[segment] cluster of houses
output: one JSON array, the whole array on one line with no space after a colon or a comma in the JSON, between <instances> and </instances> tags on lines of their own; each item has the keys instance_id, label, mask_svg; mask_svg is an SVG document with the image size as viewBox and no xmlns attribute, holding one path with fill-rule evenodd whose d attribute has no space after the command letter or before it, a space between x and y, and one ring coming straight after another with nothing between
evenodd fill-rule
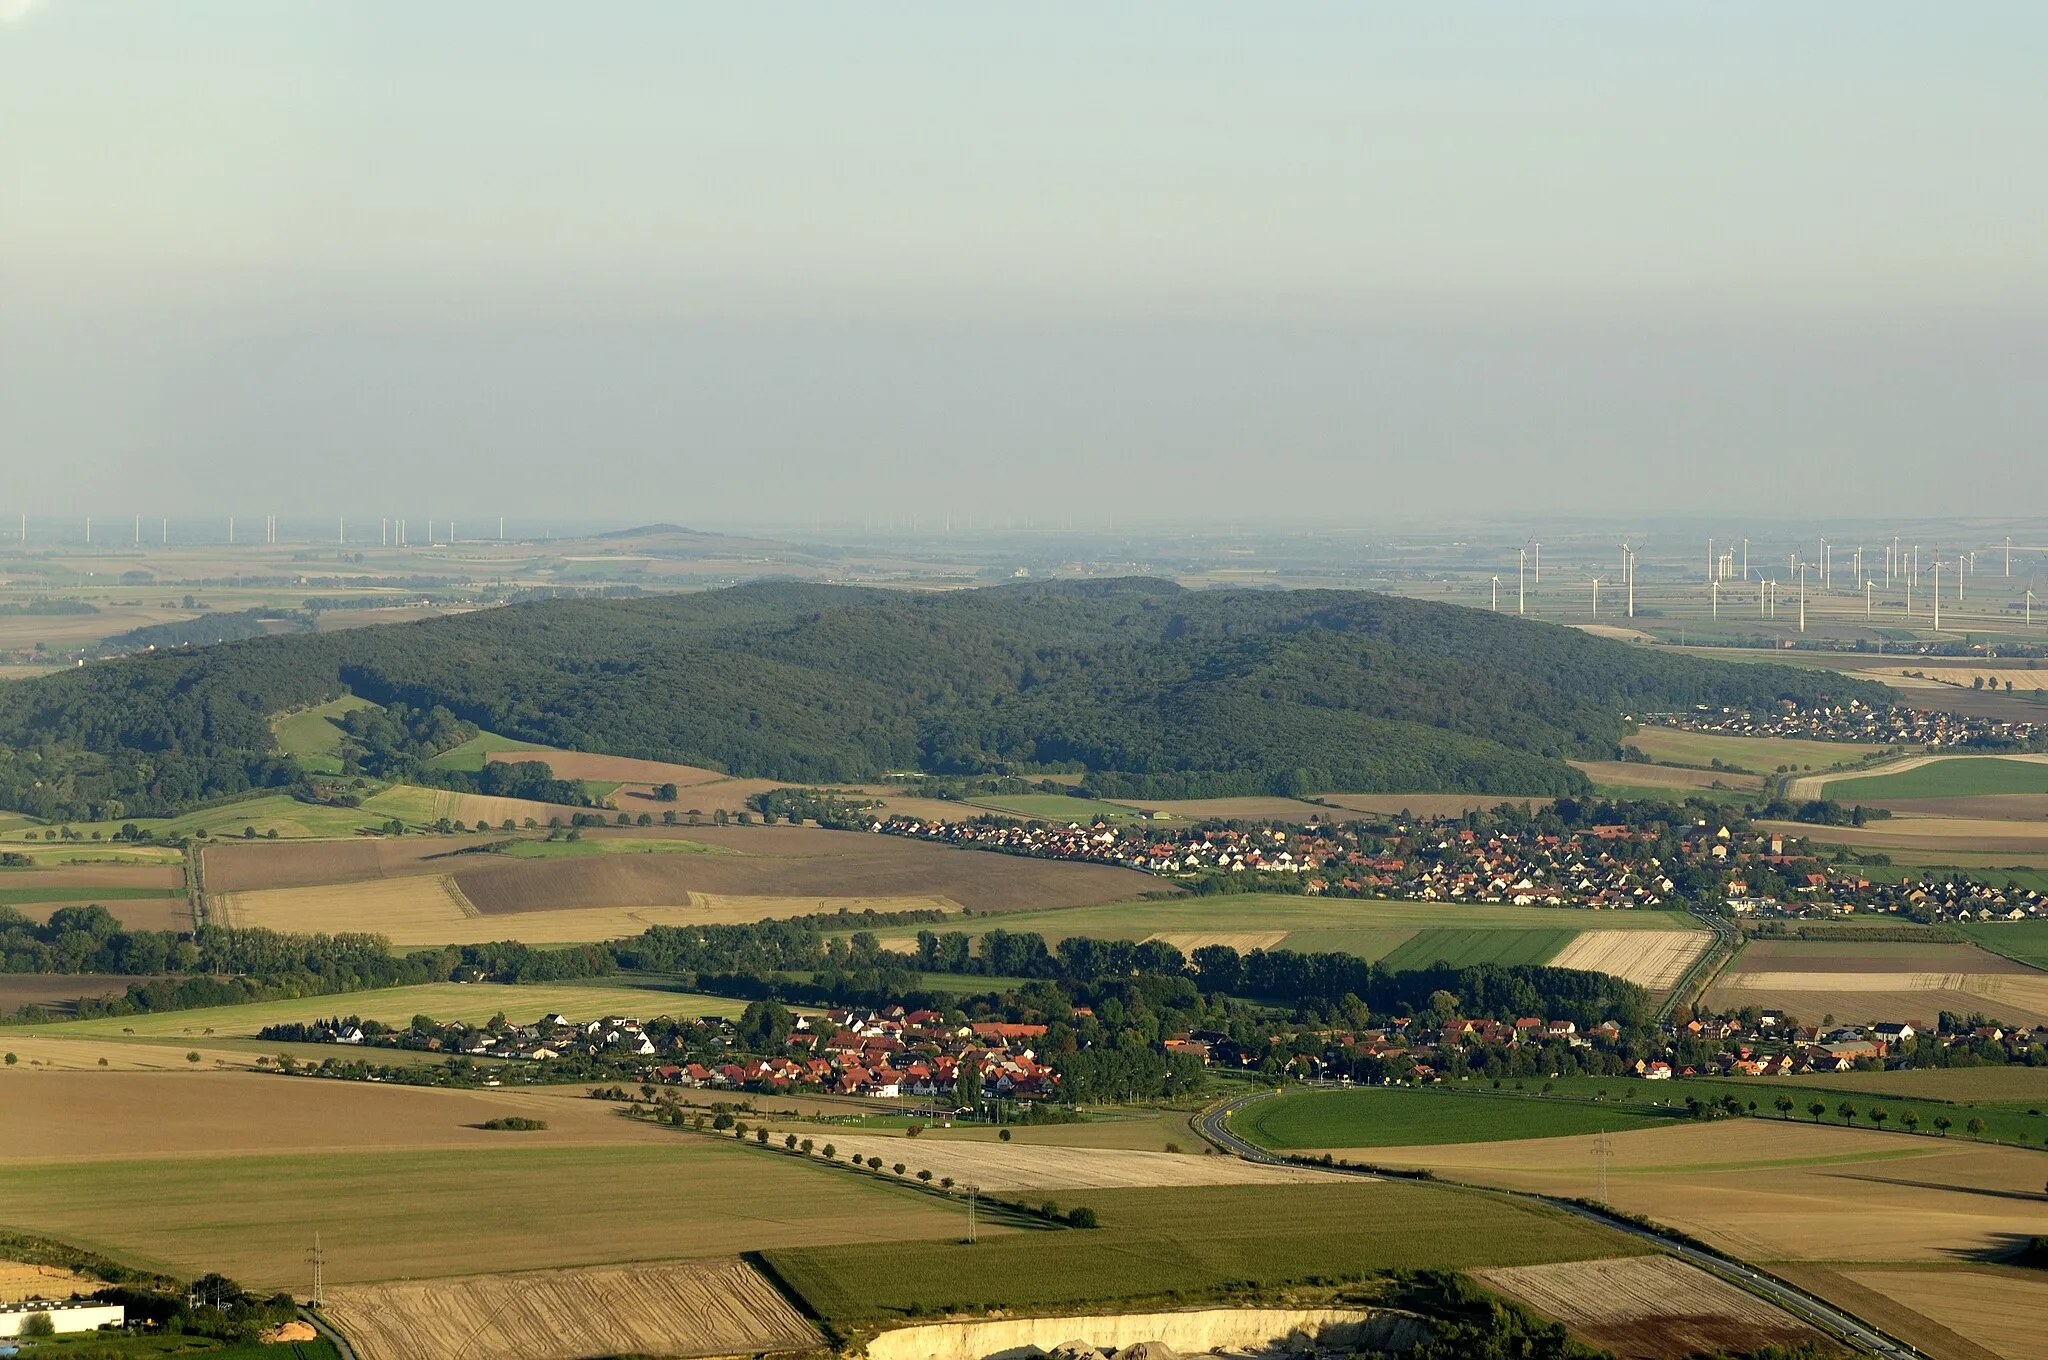
<instances>
[{"instance_id":1,"label":"cluster of houses","mask_svg":"<svg viewBox=\"0 0 2048 1360\"><path fill-rule=\"evenodd\" d=\"M1643 725L1713 734L1948 748L1991 742L2027 742L2048 734L2048 723L1980 717L1891 706L1874 707L1854 700L1801 706L1787 699L1777 709L1762 711L1700 707L1686 712L1645 715L1637 720ZM2048 687L2048 671L2043 671L2043 685Z\"/></svg>"},{"instance_id":2,"label":"cluster of houses","mask_svg":"<svg viewBox=\"0 0 2048 1360\"><path fill-rule=\"evenodd\" d=\"M1729 906L1738 916L1756 918L1808 918L1861 913L1892 914L1930 922L2015 921L2048 917L2048 893L2012 884L2003 888L1961 877L1924 874L1917 880L1875 882L1858 874L1835 871L1800 874L1788 900L1752 895L1747 879L1731 879L1727 886Z\"/></svg>"},{"instance_id":3,"label":"cluster of houses","mask_svg":"<svg viewBox=\"0 0 2048 1360\"><path fill-rule=\"evenodd\" d=\"M950 1023L940 1012L893 1006L865 1011L831 1010L820 1016L799 1015L785 1044L788 1054L750 1057L721 1064L664 1064L653 1068L652 1081L678 1086L779 1091L801 1088L855 1096L951 1098L961 1093L964 1077L970 1094L992 1099L1049 1100L1059 1095L1059 1076L1037 1051L1047 1031L1046 1025L999 1022Z\"/></svg>"},{"instance_id":4,"label":"cluster of houses","mask_svg":"<svg viewBox=\"0 0 2048 1360\"><path fill-rule=\"evenodd\" d=\"M580 1023L555 1013L531 1024L468 1025L458 1022L398 1028L350 1017L264 1030L265 1039L407 1049L483 1058L548 1062L583 1057L637 1073L658 1084L713 1089L786 1090L798 1088L869 1097L952 1097L960 1093L965 1075L984 1099L1049 1100L1059 1096L1059 1076L1040 1056L1046 1025L1002 1022L950 1022L940 1012L894 1006L876 1010L798 1014L778 1054L746 1054L736 1024L720 1016L685 1021L609 1016Z\"/></svg>"}]
</instances>

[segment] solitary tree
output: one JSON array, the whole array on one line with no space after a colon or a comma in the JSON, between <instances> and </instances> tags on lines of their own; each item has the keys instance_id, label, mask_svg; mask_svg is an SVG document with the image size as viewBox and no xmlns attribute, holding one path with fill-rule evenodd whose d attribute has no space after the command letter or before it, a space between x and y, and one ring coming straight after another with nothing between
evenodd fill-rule
<instances>
[{"instance_id":1,"label":"solitary tree","mask_svg":"<svg viewBox=\"0 0 2048 1360\"><path fill-rule=\"evenodd\" d=\"M899 1177L905 1174L906 1168L906 1163L898 1162L893 1164L892 1169L893 1173Z\"/></svg>"},{"instance_id":2,"label":"solitary tree","mask_svg":"<svg viewBox=\"0 0 2048 1360\"><path fill-rule=\"evenodd\" d=\"M786 1136L784 1146L790 1150L796 1150L798 1143L797 1135L791 1134Z\"/></svg>"},{"instance_id":3,"label":"solitary tree","mask_svg":"<svg viewBox=\"0 0 2048 1360\"><path fill-rule=\"evenodd\" d=\"M1967 1134L1975 1139L1983 1136L1987 1128L1981 1117L1973 1116L1965 1126Z\"/></svg>"},{"instance_id":4,"label":"solitary tree","mask_svg":"<svg viewBox=\"0 0 2048 1360\"><path fill-rule=\"evenodd\" d=\"M1876 1105L1869 1110L1868 1117L1874 1127L1881 1128L1888 1118L1888 1111L1882 1105Z\"/></svg>"},{"instance_id":5,"label":"solitary tree","mask_svg":"<svg viewBox=\"0 0 2048 1360\"><path fill-rule=\"evenodd\" d=\"M1776 1109L1780 1112L1781 1118L1787 1118L1794 1107L1794 1101L1788 1096L1780 1094L1773 1102Z\"/></svg>"},{"instance_id":6,"label":"solitary tree","mask_svg":"<svg viewBox=\"0 0 2048 1360\"><path fill-rule=\"evenodd\" d=\"M928 1170L921 1170L917 1173L918 1179L922 1182L929 1183L932 1178L932 1173Z\"/></svg>"},{"instance_id":7,"label":"solitary tree","mask_svg":"<svg viewBox=\"0 0 2048 1360\"><path fill-rule=\"evenodd\" d=\"M1807 1107L1808 1112L1817 1124L1827 1110L1824 1102L1814 1099Z\"/></svg>"},{"instance_id":8,"label":"solitary tree","mask_svg":"<svg viewBox=\"0 0 2048 1360\"><path fill-rule=\"evenodd\" d=\"M1916 1133L1920 1118L1914 1110L1909 1109L1901 1114L1901 1122L1908 1133Z\"/></svg>"},{"instance_id":9,"label":"solitary tree","mask_svg":"<svg viewBox=\"0 0 2048 1360\"><path fill-rule=\"evenodd\" d=\"M1944 1114L1939 1114L1932 1122L1941 1136L1945 1137L1948 1130L1952 1125L1952 1120Z\"/></svg>"}]
</instances>

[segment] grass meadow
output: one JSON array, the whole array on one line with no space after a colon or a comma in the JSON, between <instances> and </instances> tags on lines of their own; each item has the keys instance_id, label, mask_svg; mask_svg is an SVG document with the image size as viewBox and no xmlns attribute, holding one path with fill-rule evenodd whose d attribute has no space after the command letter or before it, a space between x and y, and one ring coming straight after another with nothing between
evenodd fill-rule
<instances>
[{"instance_id":1,"label":"grass meadow","mask_svg":"<svg viewBox=\"0 0 2048 1360\"><path fill-rule=\"evenodd\" d=\"M26 904L79 903L101 903L147 899L182 898L186 895L183 889L106 885L53 885L31 888L0 887L0 907Z\"/></svg>"},{"instance_id":2,"label":"grass meadow","mask_svg":"<svg viewBox=\"0 0 2048 1360\"><path fill-rule=\"evenodd\" d=\"M2031 919L2023 921L1979 922L1955 927L1977 944L1990 951L2035 967L2048 969L2048 920Z\"/></svg>"},{"instance_id":3,"label":"grass meadow","mask_svg":"<svg viewBox=\"0 0 2048 1360\"><path fill-rule=\"evenodd\" d=\"M1913 769L1891 774L1831 780L1824 787L1826 797L1843 802L1874 802L1899 799L1966 797L2003 794L2048 794L2048 763L2002 759L1994 757L1957 757L1937 760Z\"/></svg>"},{"instance_id":4,"label":"grass meadow","mask_svg":"<svg viewBox=\"0 0 2048 1360\"><path fill-rule=\"evenodd\" d=\"M1387 1147L1520 1140L1647 1128L1669 1123L1669 1117L1638 1106L1632 1109L1596 1105L1585 1101L1474 1091L1375 1087L1327 1091L1297 1091L1257 1102L1232 1116L1232 1129L1249 1140L1276 1150Z\"/></svg>"},{"instance_id":5,"label":"grass meadow","mask_svg":"<svg viewBox=\"0 0 2048 1360\"><path fill-rule=\"evenodd\" d=\"M1401 971L1427 968L1440 961L1459 968L1484 963L1511 964L1544 964L1557 955L1579 932L1568 929L1513 929L1478 927L1474 928L1434 928L1420 931L1384 956L1381 961L1388 970Z\"/></svg>"},{"instance_id":6,"label":"grass meadow","mask_svg":"<svg viewBox=\"0 0 2048 1360\"><path fill-rule=\"evenodd\" d=\"M1052 1196L1062 1209L1085 1205L1099 1214L1098 1229L1025 1231L976 1242L934 1240L881 1247L821 1247L765 1251L764 1263L818 1316L838 1325L893 1321L932 1312L997 1306L1012 1310L1054 1309L1139 1300L1190 1303L1241 1289L1355 1279L1395 1269L1456 1269L1631 1255L1642 1250L1632 1240L1544 1206L1484 1192L1408 1183L1361 1181L1355 1184L1205 1187L1071 1192Z\"/></svg>"},{"instance_id":7,"label":"grass meadow","mask_svg":"<svg viewBox=\"0 0 2048 1360\"><path fill-rule=\"evenodd\" d=\"M739 1016L747 1002L692 992L616 985L453 983L428 984L244 1004L72 1021L29 1027L23 1031L49 1037L133 1037L146 1038L205 1036L253 1037L264 1026L347 1015L401 1024L422 1013L442 1022L483 1023L501 1011L515 1023L530 1023L554 1011L579 1021L607 1014L623 1014L646 1018L663 1014ZM335 1056L347 1056L348 1050L336 1048Z\"/></svg>"},{"instance_id":8,"label":"grass meadow","mask_svg":"<svg viewBox=\"0 0 2048 1360\"><path fill-rule=\"evenodd\" d=\"M1559 1077L1552 1084L1559 1095L1585 1098L1605 1089L1614 1100L1662 1100L1681 1107L1689 1097L1712 1102L1732 1094L1745 1110L1754 1101L1758 1118L1775 1122L1781 1116L1774 1102L1782 1096L1794 1102L1789 1118L1798 1123L1907 1132L1904 1116L1911 1111L1921 1135L1940 1136L1933 1122L1939 1116L1951 1120L1948 1139L1963 1142L1970 1118L1982 1118L1987 1140L2043 1146L2048 1140L2048 1114L2029 1114L2036 1108L2048 1113L2048 1095L2025 1095L2016 1084L2006 1090L1979 1084L1993 1095L1980 1098L1967 1084L1943 1084L1944 1071L1932 1069L1922 1072L1911 1071L1806 1075L1792 1078L1694 1077L1651 1083L1611 1077ZM1845 1102L1855 1110L1854 1119L1845 1119L1838 1108ZM1817 1120L1808 1107L1817 1100L1826 1107ZM1886 1118L1874 1123L1869 1116L1873 1107L1882 1109ZM2044 1078L2032 1078L2037 1092ZM1957 1069L1958 1073L1985 1069Z\"/></svg>"},{"instance_id":9,"label":"grass meadow","mask_svg":"<svg viewBox=\"0 0 2048 1360\"><path fill-rule=\"evenodd\" d=\"M355 696L345 696L331 702L273 720L272 731L280 753L293 758L304 768L315 773L340 774L342 767L339 755L342 732L336 721L349 711L376 706L369 701Z\"/></svg>"}]
</instances>

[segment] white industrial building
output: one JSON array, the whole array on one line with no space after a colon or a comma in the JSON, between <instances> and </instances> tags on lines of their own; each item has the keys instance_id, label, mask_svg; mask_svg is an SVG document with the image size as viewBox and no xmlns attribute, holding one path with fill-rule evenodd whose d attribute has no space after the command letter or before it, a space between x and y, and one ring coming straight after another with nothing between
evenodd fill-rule
<instances>
[{"instance_id":1,"label":"white industrial building","mask_svg":"<svg viewBox=\"0 0 2048 1360\"><path fill-rule=\"evenodd\" d=\"M122 1326L125 1322L124 1306L87 1302L34 1300L27 1302L0 1305L0 1337L17 1337L22 1335L28 1318L39 1315L49 1316L56 1334L94 1331L103 1326Z\"/></svg>"}]
</instances>

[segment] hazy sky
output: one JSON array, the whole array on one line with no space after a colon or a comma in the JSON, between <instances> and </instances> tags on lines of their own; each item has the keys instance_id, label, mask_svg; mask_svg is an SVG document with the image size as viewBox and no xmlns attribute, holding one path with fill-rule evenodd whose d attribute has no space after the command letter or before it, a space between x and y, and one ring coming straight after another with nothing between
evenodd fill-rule
<instances>
[{"instance_id":1,"label":"hazy sky","mask_svg":"<svg viewBox=\"0 0 2048 1360\"><path fill-rule=\"evenodd\" d=\"M1844 512L2011 510L2048 492L2048 6L1756 3L911 5L530 4L507 0L0 0L0 514L201 510L572 515L727 523L996 509L1140 519L1376 518L1423 510L1770 506L1820 496Z\"/></svg>"}]
</instances>

